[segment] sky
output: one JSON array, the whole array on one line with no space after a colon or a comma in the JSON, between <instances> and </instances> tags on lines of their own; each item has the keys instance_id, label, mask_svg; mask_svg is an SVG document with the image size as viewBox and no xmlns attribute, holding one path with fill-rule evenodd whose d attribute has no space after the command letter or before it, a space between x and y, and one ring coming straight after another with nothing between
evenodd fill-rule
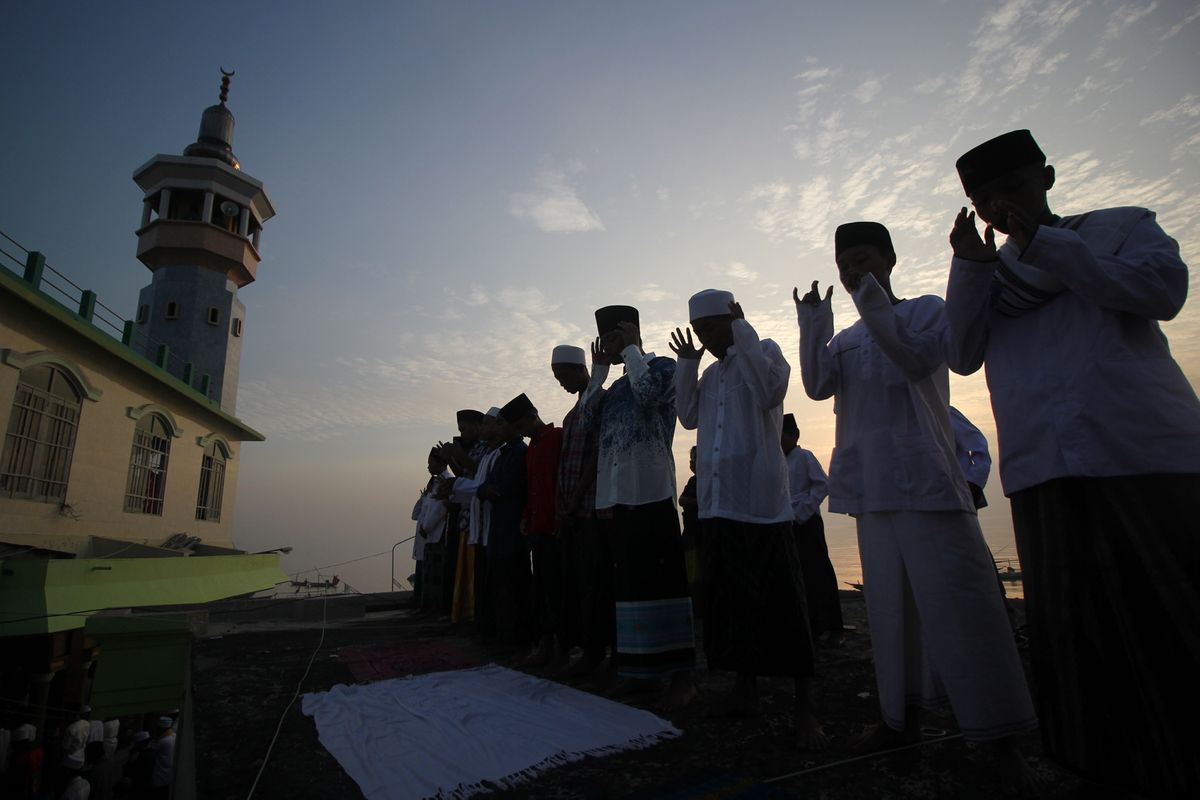
<instances>
[{"instance_id":1,"label":"sky","mask_svg":"<svg viewBox=\"0 0 1200 800\"><path fill-rule=\"evenodd\" d=\"M797 415L805 445L828 467L834 428L832 403L807 400L800 381L792 286L836 282L832 232L842 222L869 218L888 225L899 257L892 283L899 297L945 293L951 223L964 200L953 161L970 147L1007 130L1030 127L1058 173L1050 208L1063 215L1116 204L1150 207L1192 264L1200 250L1200 4L1167 0L1002 0L998 2L489 2L229 3L24 3L5 10L0 105L6 118L0 158L0 229L128 318L151 274L134 257L142 200L131 174L157 153L178 154L195 139L201 110L216 101L221 67L235 71L228 106L237 119L233 147L244 171L264 183L278 213L264 228L258 280L238 292L247 309L237 415L268 438L241 448L234 540L248 550L293 546L282 566L291 574L385 552L323 571L367 592L387 589L391 545L413 533L412 512L430 444L453 435L456 408L489 408L526 391L547 421L559 422L574 400L554 382L547 363L554 344L586 346L594 335L593 309L616 302L639 306L646 349L666 355L669 332L687 321L686 298L709 287L733 291L758 332L777 341L793 366L786 410ZM1194 301L1163 328L1192 385L1200 384L1200 314ZM952 379L952 401L996 443L983 373ZM994 474L982 525L997 557L1015 556L1007 505ZM851 519L826 515L831 550L841 580L858 580ZM856 312L840 286L834 292L835 327L852 325ZM678 429L674 445L681 486L694 434ZM399 546L395 574L410 575L409 545Z\"/></svg>"}]
</instances>

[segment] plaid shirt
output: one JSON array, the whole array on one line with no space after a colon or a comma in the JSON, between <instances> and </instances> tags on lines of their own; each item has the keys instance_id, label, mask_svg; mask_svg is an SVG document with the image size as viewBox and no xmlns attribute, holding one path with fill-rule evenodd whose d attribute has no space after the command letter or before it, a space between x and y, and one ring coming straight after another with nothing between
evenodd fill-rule
<instances>
[{"instance_id":1,"label":"plaid shirt","mask_svg":"<svg viewBox=\"0 0 1200 800\"><path fill-rule=\"evenodd\" d=\"M579 401L565 416L562 425L562 449L558 469L558 482L556 494L556 517L560 521L570 518L589 515L595 510L596 471L597 467L597 433L585 427Z\"/></svg>"}]
</instances>

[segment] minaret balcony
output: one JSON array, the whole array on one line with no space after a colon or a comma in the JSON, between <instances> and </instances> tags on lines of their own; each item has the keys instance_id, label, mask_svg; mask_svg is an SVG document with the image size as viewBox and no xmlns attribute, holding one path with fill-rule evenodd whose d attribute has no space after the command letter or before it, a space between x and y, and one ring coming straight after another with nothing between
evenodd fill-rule
<instances>
[{"instance_id":1,"label":"minaret balcony","mask_svg":"<svg viewBox=\"0 0 1200 800\"><path fill-rule=\"evenodd\" d=\"M262 259L250 239L210 223L189 220L155 219L137 231L138 241L137 258L153 272L162 267L193 265L223 273L240 288L255 280L257 266Z\"/></svg>"}]
</instances>

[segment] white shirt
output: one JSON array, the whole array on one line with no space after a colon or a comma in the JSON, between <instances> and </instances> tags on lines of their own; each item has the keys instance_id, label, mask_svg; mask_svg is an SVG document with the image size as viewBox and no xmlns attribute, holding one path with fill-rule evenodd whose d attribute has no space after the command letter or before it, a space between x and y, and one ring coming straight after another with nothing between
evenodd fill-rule
<instances>
[{"instance_id":1,"label":"white shirt","mask_svg":"<svg viewBox=\"0 0 1200 800\"><path fill-rule=\"evenodd\" d=\"M1188 290L1187 266L1180 260L1177 243L1164 233L1147 210L1122 242L1090 246L1114 226L1107 220L1130 209L1107 209L1089 214L1099 233L1041 225L1023 255L1011 241L1000 248L999 259L1016 259L1057 276L1067 288L1040 308L1018 317L1006 317L990 308L995 263L953 258L947 291L947 314L950 332L949 360L956 372L969 375L984 363L997 425L1001 481L1006 495L1061 477L1200 472L1200 401L1173 357L1156 320L1171 319L1181 310Z\"/></svg>"},{"instance_id":2,"label":"white shirt","mask_svg":"<svg viewBox=\"0 0 1200 800\"><path fill-rule=\"evenodd\" d=\"M455 502L468 507L468 545L487 544L490 525L490 516L491 503L478 497L477 490L486 480L488 471L500 453L500 448L496 447L482 456L477 464L474 477L469 478L463 477L455 479L450 498Z\"/></svg>"},{"instance_id":3,"label":"white shirt","mask_svg":"<svg viewBox=\"0 0 1200 800\"><path fill-rule=\"evenodd\" d=\"M680 359L674 372L678 418L684 429L698 430L696 464L698 515L701 519L720 518L756 524L767 524L792 521L793 514L790 502L787 464L780 445L783 405L791 369L777 344L770 339L760 340L751 325L744 318L732 321L733 344L724 357L708 367L697 382L699 359Z\"/></svg>"},{"instance_id":4,"label":"white shirt","mask_svg":"<svg viewBox=\"0 0 1200 800\"><path fill-rule=\"evenodd\" d=\"M88 800L90 796L90 783L82 776L76 775L69 782L60 796L60 800Z\"/></svg>"},{"instance_id":5,"label":"white shirt","mask_svg":"<svg viewBox=\"0 0 1200 800\"><path fill-rule=\"evenodd\" d=\"M631 345L621 351L626 373L605 390L603 384L609 373L608 365L594 364L591 380L581 399L585 424L598 430L598 451L596 509L606 509L617 505L636 506L676 498L674 457L671 448L676 419L674 374L676 366L674 360L649 353L643 354L637 346Z\"/></svg>"},{"instance_id":6,"label":"white shirt","mask_svg":"<svg viewBox=\"0 0 1200 800\"><path fill-rule=\"evenodd\" d=\"M799 524L805 523L819 511L820 504L828 495L828 486L826 473L812 452L797 446L786 457L789 475L789 483L794 521Z\"/></svg>"},{"instance_id":7,"label":"white shirt","mask_svg":"<svg viewBox=\"0 0 1200 800\"><path fill-rule=\"evenodd\" d=\"M151 784L155 787L167 786L171 783L173 772L173 762L176 735L173 731L155 740L150 746L155 754L155 762L151 777Z\"/></svg>"},{"instance_id":8,"label":"white shirt","mask_svg":"<svg viewBox=\"0 0 1200 800\"><path fill-rule=\"evenodd\" d=\"M853 297L861 320L831 339L833 324L831 301L825 298L818 306L798 305L801 371L806 392L813 400L835 397L836 441L829 472L829 511L853 514L906 510L919 511L960 510L975 513L975 507L955 454L948 410L949 384L945 356L946 325L942 299L928 295L893 304L874 278L868 274Z\"/></svg>"},{"instance_id":9,"label":"white shirt","mask_svg":"<svg viewBox=\"0 0 1200 800\"><path fill-rule=\"evenodd\" d=\"M991 463L987 440L979 429L954 406L950 406L949 410L957 457L964 476L968 482L981 488L985 487L990 473Z\"/></svg>"}]
</instances>

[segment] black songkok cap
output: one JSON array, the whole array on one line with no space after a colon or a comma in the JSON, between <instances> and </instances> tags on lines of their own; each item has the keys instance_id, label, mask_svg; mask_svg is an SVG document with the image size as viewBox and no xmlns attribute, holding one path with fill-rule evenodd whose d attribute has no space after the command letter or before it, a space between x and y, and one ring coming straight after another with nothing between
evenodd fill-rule
<instances>
[{"instance_id":1,"label":"black songkok cap","mask_svg":"<svg viewBox=\"0 0 1200 800\"><path fill-rule=\"evenodd\" d=\"M457 411L456 416L457 422L461 423L466 422L480 422L484 416L483 413L477 410L467 409Z\"/></svg>"},{"instance_id":2,"label":"black songkok cap","mask_svg":"<svg viewBox=\"0 0 1200 800\"><path fill-rule=\"evenodd\" d=\"M611 305L599 309L595 312L595 316L599 335L602 336L617 329L619 322L631 322L639 325L639 311L634 307L622 305Z\"/></svg>"},{"instance_id":3,"label":"black songkok cap","mask_svg":"<svg viewBox=\"0 0 1200 800\"><path fill-rule=\"evenodd\" d=\"M1010 172L1034 164L1045 164L1046 158L1029 131L1023 129L1006 133L985 142L972 149L958 159L956 167L965 192L969 196L979 187Z\"/></svg>"},{"instance_id":4,"label":"black songkok cap","mask_svg":"<svg viewBox=\"0 0 1200 800\"><path fill-rule=\"evenodd\" d=\"M782 425L782 432L799 433L799 429L794 414L789 413L784 415Z\"/></svg>"},{"instance_id":5,"label":"black songkok cap","mask_svg":"<svg viewBox=\"0 0 1200 800\"><path fill-rule=\"evenodd\" d=\"M835 255L840 254L845 250L855 246L866 244L875 246L885 255L894 253L894 248L887 228L880 223L867 221L849 222L837 227L835 234Z\"/></svg>"},{"instance_id":6,"label":"black songkok cap","mask_svg":"<svg viewBox=\"0 0 1200 800\"><path fill-rule=\"evenodd\" d=\"M536 409L528 398L526 394L522 393L511 400L500 409L500 415L508 424L513 424L532 413L536 413Z\"/></svg>"}]
</instances>

